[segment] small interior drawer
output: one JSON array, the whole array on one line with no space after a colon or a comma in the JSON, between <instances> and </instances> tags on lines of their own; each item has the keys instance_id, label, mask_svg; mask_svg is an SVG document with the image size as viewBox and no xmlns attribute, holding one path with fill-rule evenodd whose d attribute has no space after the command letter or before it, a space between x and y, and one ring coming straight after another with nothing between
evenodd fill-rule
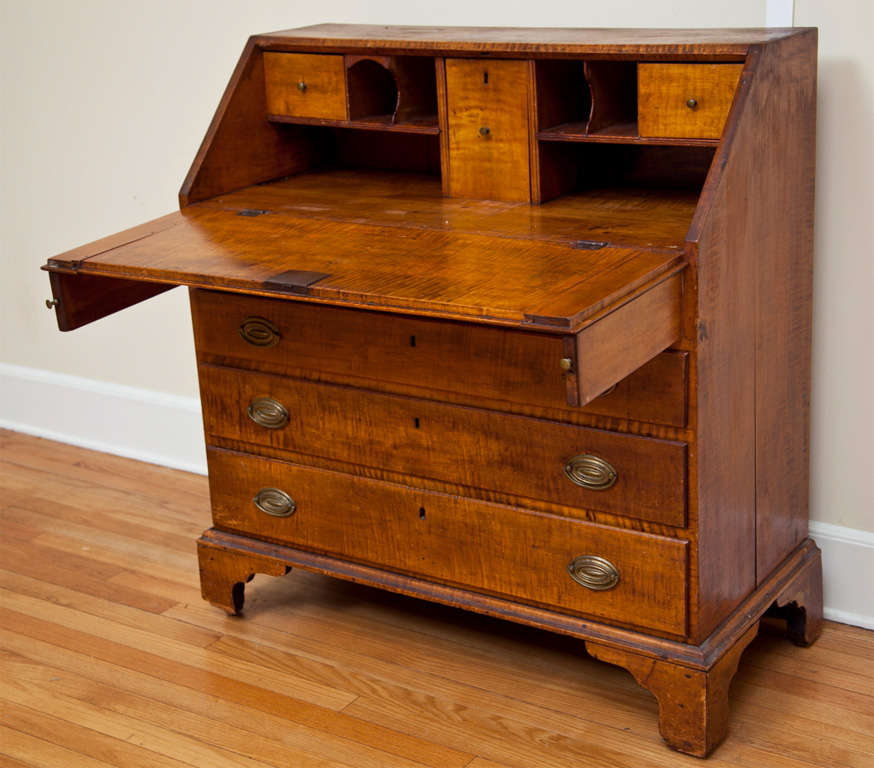
<instances>
[{"instance_id":1,"label":"small interior drawer","mask_svg":"<svg viewBox=\"0 0 874 768\"><path fill-rule=\"evenodd\" d=\"M208 452L210 487L214 523L218 528L429 578L574 614L588 615L676 635L685 634L687 542L669 538L613 528L326 470L210 448ZM568 567L574 562L579 581L572 577Z\"/></svg>"},{"instance_id":2,"label":"small interior drawer","mask_svg":"<svg viewBox=\"0 0 874 768\"><path fill-rule=\"evenodd\" d=\"M525 202L530 201L528 96L529 78L528 62L520 60L489 61L465 59L446 59L446 77L449 159L449 187L451 196Z\"/></svg>"},{"instance_id":3,"label":"small interior drawer","mask_svg":"<svg viewBox=\"0 0 874 768\"><path fill-rule=\"evenodd\" d=\"M465 495L500 499L544 509L595 510L680 527L686 522L686 446L683 442L630 435L500 412L305 380L203 364L198 367L207 442L223 439L250 445L275 456L280 451L344 464L352 474L388 473L416 485L419 477L435 486L456 488Z\"/></svg>"},{"instance_id":4,"label":"small interior drawer","mask_svg":"<svg viewBox=\"0 0 874 768\"><path fill-rule=\"evenodd\" d=\"M265 52L264 64L267 110L268 115L339 120L345 120L348 116L346 89L346 73L343 55L298 54Z\"/></svg>"},{"instance_id":5,"label":"small interior drawer","mask_svg":"<svg viewBox=\"0 0 874 768\"><path fill-rule=\"evenodd\" d=\"M666 137L720 139L737 86L743 65L699 63L691 64L665 63L639 63L638 68L638 115L639 133L641 137Z\"/></svg>"}]
</instances>

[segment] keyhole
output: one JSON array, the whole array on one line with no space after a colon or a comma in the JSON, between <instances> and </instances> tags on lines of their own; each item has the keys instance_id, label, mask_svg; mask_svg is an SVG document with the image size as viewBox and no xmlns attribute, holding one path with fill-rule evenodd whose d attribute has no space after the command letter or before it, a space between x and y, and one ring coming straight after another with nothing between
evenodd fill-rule
<instances>
[{"instance_id":1,"label":"keyhole","mask_svg":"<svg viewBox=\"0 0 874 768\"><path fill-rule=\"evenodd\" d=\"M483 81L485 85L488 85L489 81L489 76L488 71L484 71L483 76Z\"/></svg>"},{"instance_id":2,"label":"keyhole","mask_svg":"<svg viewBox=\"0 0 874 768\"><path fill-rule=\"evenodd\" d=\"M419 512L419 519L424 520L426 516L426 511L424 507L420 507Z\"/></svg>"},{"instance_id":3,"label":"keyhole","mask_svg":"<svg viewBox=\"0 0 874 768\"><path fill-rule=\"evenodd\" d=\"M410 344L411 348L416 346L416 336L411 334L410 339Z\"/></svg>"},{"instance_id":4,"label":"keyhole","mask_svg":"<svg viewBox=\"0 0 874 768\"><path fill-rule=\"evenodd\" d=\"M420 427L420 419L417 417L415 417L414 420L414 425L416 429L419 429Z\"/></svg>"}]
</instances>

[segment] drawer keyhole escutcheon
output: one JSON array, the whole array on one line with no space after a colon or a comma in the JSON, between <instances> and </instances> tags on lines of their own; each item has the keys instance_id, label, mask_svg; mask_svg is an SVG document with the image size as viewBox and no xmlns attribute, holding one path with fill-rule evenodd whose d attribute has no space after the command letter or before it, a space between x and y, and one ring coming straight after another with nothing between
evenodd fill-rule
<instances>
[{"instance_id":1,"label":"drawer keyhole escutcheon","mask_svg":"<svg viewBox=\"0 0 874 768\"><path fill-rule=\"evenodd\" d=\"M255 316L251 316L244 319L240 326L239 331L242 338L251 345L265 348L275 346L280 340L279 328L265 318Z\"/></svg>"},{"instance_id":2,"label":"drawer keyhole escutcheon","mask_svg":"<svg viewBox=\"0 0 874 768\"><path fill-rule=\"evenodd\" d=\"M247 409L247 413L250 419L260 426L270 429L279 429L287 425L289 420L289 414L285 407L275 399L268 397L257 397L252 400Z\"/></svg>"},{"instance_id":3,"label":"drawer keyhole escutcheon","mask_svg":"<svg viewBox=\"0 0 874 768\"><path fill-rule=\"evenodd\" d=\"M264 487L253 497L253 502L259 510L269 515L277 517L287 517L292 515L296 509L296 505L291 496L279 489L271 487Z\"/></svg>"},{"instance_id":4,"label":"drawer keyhole escutcheon","mask_svg":"<svg viewBox=\"0 0 874 768\"><path fill-rule=\"evenodd\" d=\"M582 454L574 457L568 461L564 468L565 475L577 485L590 490L606 490L612 487L618 479L618 475L612 464L597 456L589 454Z\"/></svg>"},{"instance_id":5,"label":"drawer keyhole escutcheon","mask_svg":"<svg viewBox=\"0 0 874 768\"><path fill-rule=\"evenodd\" d=\"M594 591L603 591L611 589L618 584L620 576L619 572L615 565L605 558L594 555L582 555L577 557L568 564L567 569L572 579L583 586Z\"/></svg>"}]
</instances>

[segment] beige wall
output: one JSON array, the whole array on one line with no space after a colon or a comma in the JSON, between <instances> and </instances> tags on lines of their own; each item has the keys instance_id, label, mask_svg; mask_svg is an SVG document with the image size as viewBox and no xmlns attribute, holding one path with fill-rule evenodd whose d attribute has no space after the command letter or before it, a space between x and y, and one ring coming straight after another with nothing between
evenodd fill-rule
<instances>
[{"instance_id":1,"label":"beige wall","mask_svg":"<svg viewBox=\"0 0 874 768\"><path fill-rule=\"evenodd\" d=\"M870 0L795 0L795 25L819 27L819 68L814 313L811 518L874 532L874 367L874 38L874 3Z\"/></svg>"},{"instance_id":2,"label":"beige wall","mask_svg":"<svg viewBox=\"0 0 874 768\"><path fill-rule=\"evenodd\" d=\"M703 3L698 0L540 2L529 6L499 2L410 3L399 0L363 4L340 0L322 4L268 1L249 3L227 0L171 2L22 2L0 0L2 171L0 190L0 361L189 396L197 394L187 295L179 289L70 334L57 333L52 314L43 308L49 281L37 268L54 253L175 209L177 192L248 34L324 21L549 26L762 26L766 17L766 0ZM869 0L798 0L796 24L821 26L821 122L818 184L816 330L813 433L815 519L874 530L870 481L874 460L866 434L872 431L871 215L860 215L864 201L873 211L871 182L872 88L871 15Z\"/></svg>"}]
</instances>

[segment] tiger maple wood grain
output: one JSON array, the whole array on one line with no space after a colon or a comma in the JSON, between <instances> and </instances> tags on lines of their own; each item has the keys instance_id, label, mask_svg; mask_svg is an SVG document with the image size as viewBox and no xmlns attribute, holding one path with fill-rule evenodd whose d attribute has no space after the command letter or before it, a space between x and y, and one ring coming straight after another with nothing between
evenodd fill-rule
<instances>
[{"instance_id":1,"label":"tiger maple wood grain","mask_svg":"<svg viewBox=\"0 0 874 768\"><path fill-rule=\"evenodd\" d=\"M318 469L212 449L209 454L214 522L218 528L252 534L268 539L500 595L675 635L685 632L685 541L611 528ZM580 554L596 554L611 561L621 573L615 588L597 593L572 581L566 566ZM279 488L295 499L295 513L283 518L267 516L253 505L252 498L263 486ZM379 536L362 536L362 529L379 532Z\"/></svg>"},{"instance_id":2,"label":"tiger maple wood grain","mask_svg":"<svg viewBox=\"0 0 874 768\"><path fill-rule=\"evenodd\" d=\"M742 69L741 64L658 64L640 63L638 67L638 128L640 137L671 137L717 139L721 137Z\"/></svg>"},{"instance_id":3,"label":"tiger maple wood grain","mask_svg":"<svg viewBox=\"0 0 874 768\"><path fill-rule=\"evenodd\" d=\"M527 202L531 200L529 164L529 124L528 105L529 69L526 61L482 61L463 59L447 59L445 63L446 78L449 166L449 193L454 197Z\"/></svg>"},{"instance_id":4,"label":"tiger maple wood grain","mask_svg":"<svg viewBox=\"0 0 874 768\"><path fill-rule=\"evenodd\" d=\"M347 102L346 73L343 56L275 53L264 53L264 66L267 114L283 116L343 120L349 118Z\"/></svg>"}]
</instances>

